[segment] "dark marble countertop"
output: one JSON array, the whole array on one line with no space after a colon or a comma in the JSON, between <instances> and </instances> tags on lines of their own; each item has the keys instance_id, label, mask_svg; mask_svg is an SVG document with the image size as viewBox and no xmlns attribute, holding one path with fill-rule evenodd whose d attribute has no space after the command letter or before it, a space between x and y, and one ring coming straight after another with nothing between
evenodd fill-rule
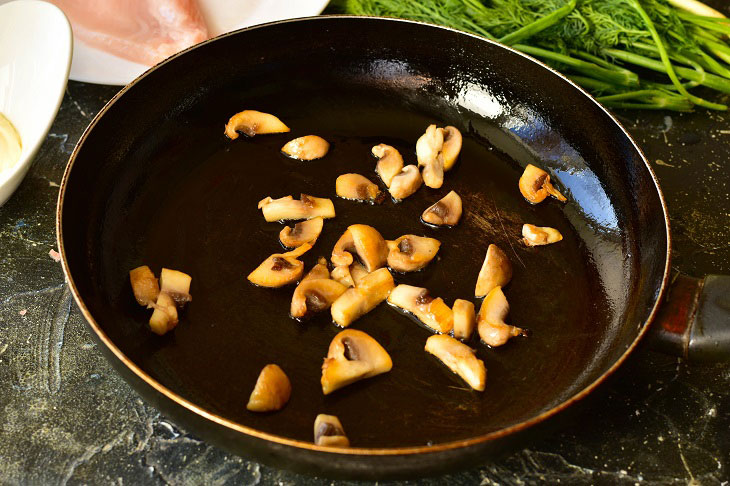
<instances>
[{"instance_id":1,"label":"dark marble countertop","mask_svg":"<svg viewBox=\"0 0 730 486\"><path fill-rule=\"evenodd\" d=\"M271 468L229 454L191 435L147 404L111 369L97 348L65 283L60 264L48 254L55 246L54 215L59 184L67 159L86 125L118 88L70 82L60 112L25 181L0 211L0 484L299 484L324 485L332 482ZM692 364L651 351L644 345L560 432L494 463L443 478L423 480L423 484L520 485L527 484L679 484L726 485L730 477L730 364ZM675 268L697 277L709 273L730 273L730 174L730 116L701 111L691 114L623 113L621 118L644 149L660 179L668 202L673 227Z\"/></svg>"}]
</instances>

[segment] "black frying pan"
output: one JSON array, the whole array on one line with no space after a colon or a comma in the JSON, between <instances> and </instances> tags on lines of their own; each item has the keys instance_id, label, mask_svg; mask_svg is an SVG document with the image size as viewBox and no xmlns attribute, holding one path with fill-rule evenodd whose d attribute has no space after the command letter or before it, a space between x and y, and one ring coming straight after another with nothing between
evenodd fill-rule
<instances>
[{"instance_id":1,"label":"black frying pan","mask_svg":"<svg viewBox=\"0 0 730 486\"><path fill-rule=\"evenodd\" d=\"M326 475L375 478L427 474L482 460L524 435L528 429L586 395L621 363L648 327L669 275L669 238L665 207L655 179L639 149L613 117L569 81L530 58L495 43L447 29L404 21L341 17L321 17L266 25L229 34L194 48L154 68L118 94L93 121L73 153L59 195L58 232L64 267L75 297L112 364L144 397L193 431L229 449L275 465ZM472 297L476 276L489 242L503 247L514 264L514 277L505 292L511 304L511 322L532 329L532 334L494 350L472 341L489 372L486 392L473 392L422 349L429 332L384 304L352 325L376 338L392 356L394 367L391 373L360 382L324 398L319 383L321 362L337 329L325 314L299 324L287 316L292 288L271 290L254 287L244 277L270 254L280 251L277 223L266 223L255 205L264 197L303 193L335 199L337 218L328 221L315 249L303 258L309 267L319 255L328 256L336 240L350 223L372 224L389 240L410 232L435 237L443 243L440 258L420 273L396 276L396 281L426 287L447 301ZM440 190L425 188L403 202L370 206L334 198L334 180L342 172L359 172L378 182L369 148L381 142L393 145L413 164L415 141L430 123L455 125L465 136L461 157ZM127 271L141 264L179 269L192 275L192 301L175 331L161 338L152 334L146 324L150 313L134 303ZM279 413L253 415L244 408L261 367L277 362L293 381L292 401ZM245 108L274 113L292 128L291 133L227 140L222 129L229 116ZM532 207L520 197L516 182L528 162L548 169L570 200L566 205L551 201ZM432 229L418 221L421 211L453 189L463 197L465 214L456 229ZM347 450L312 446L312 423L318 412L338 415L354 447ZM278 151L287 140L307 134L321 135L333 144L325 159L305 163L286 158ZM558 228L566 238L558 244L530 250L518 242L523 221Z\"/></svg>"}]
</instances>

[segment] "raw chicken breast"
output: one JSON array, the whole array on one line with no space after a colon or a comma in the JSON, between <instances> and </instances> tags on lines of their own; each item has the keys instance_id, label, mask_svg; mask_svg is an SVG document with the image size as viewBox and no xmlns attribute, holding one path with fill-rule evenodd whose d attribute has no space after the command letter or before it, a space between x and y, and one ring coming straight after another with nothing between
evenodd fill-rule
<instances>
[{"instance_id":1,"label":"raw chicken breast","mask_svg":"<svg viewBox=\"0 0 730 486\"><path fill-rule=\"evenodd\" d=\"M63 10L72 23L73 32L77 39L87 44L131 61L149 65L155 64L175 53L208 38L208 32L203 18L195 0L103 0L92 2L85 0L49 0Z\"/></svg>"}]
</instances>

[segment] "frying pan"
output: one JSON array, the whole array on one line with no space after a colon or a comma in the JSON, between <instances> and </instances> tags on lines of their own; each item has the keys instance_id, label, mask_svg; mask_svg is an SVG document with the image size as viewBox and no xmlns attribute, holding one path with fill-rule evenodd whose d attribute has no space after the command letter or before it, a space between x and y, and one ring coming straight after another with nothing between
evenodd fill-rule
<instances>
[{"instance_id":1,"label":"frying pan","mask_svg":"<svg viewBox=\"0 0 730 486\"><path fill-rule=\"evenodd\" d=\"M374 478L426 475L483 461L525 438L538 425L588 394L620 365L649 327L669 278L669 231L666 209L654 175L636 144L609 113L568 80L536 61L499 44L444 28L393 19L319 17L269 24L221 36L161 63L121 91L94 119L73 152L60 189L57 228L64 269L77 302L109 361L143 397L196 433L224 447L272 465L328 476ZM367 332L385 347L394 361L393 371L323 396L319 382L321 361L338 330L326 313L298 323L287 315L293 288L265 289L253 286L244 277L269 255L281 251L277 237L281 224L265 222L256 205L261 198L303 194L333 198L338 217L326 221L322 237L303 259L308 268L320 256L329 256L334 243L351 223L374 225L388 240L409 233L435 237L443 243L437 259L421 272L394 276L397 282L425 287L451 304L455 298L470 298L487 245L496 242L511 258L515 274L505 292L511 304L510 322L531 329L532 335L493 349L471 341L488 369L487 390L474 392L422 349L429 332L384 303L351 326ZM345 172L361 173L378 182L369 148L381 142L393 145L413 164L415 141L430 123L457 126L465 136L460 159L439 190L424 187L404 201L369 205L334 198L334 178ZM149 312L136 304L128 280L128 270L143 264L182 270L192 275L192 300L175 331L159 338L148 330ZM278 413L254 414L244 408L262 366L279 363L294 384L291 401ZM274 113L292 128L291 133L227 140L222 129L229 116L246 108ZM518 193L517 180L528 162L547 169L570 202L549 201L532 207ZM705 301L698 282L681 279L686 288L672 312L675 340L664 340L683 348L696 333L687 324ZM465 215L454 229L424 227L418 215L452 189L463 197ZM354 447L348 449L319 447L311 444L314 417L320 412L338 415ZM330 153L320 161L300 162L279 153L286 140L314 133L332 142ZM526 222L558 228L565 240L547 247L527 248L519 242L521 225Z\"/></svg>"}]
</instances>

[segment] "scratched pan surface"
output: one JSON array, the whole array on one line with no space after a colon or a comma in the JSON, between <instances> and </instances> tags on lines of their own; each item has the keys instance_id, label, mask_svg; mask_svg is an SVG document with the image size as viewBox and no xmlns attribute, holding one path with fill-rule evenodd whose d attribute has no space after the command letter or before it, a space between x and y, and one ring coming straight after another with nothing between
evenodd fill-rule
<instances>
[{"instance_id":1,"label":"scratched pan surface","mask_svg":"<svg viewBox=\"0 0 730 486\"><path fill-rule=\"evenodd\" d=\"M151 71L110 103L83 137L67 171L59 206L59 237L74 292L111 362L145 397L199 433L233 450L275 464L322 474L368 477L408 475L439 471L487 457L510 438L575 400L598 382L630 350L644 328L662 288L667 259L667 234L661 197L641 155L623 130L598 106L563 79L533 61L497 45L448 30L413 23L373 19L319 18L271 25L229 35L192 50ZM374 225L388 240L409 233L434 237L443 242L437 259L421 272L395 276L396 282L425 287L451 304L457 297L472 300L476 277L488 245L496 242L511 259L515 274L505 292L511 305L510 322L531 329L530 338L516 338L498 350L470 341L489 371L486 392L474 392L422 348L430 332L384 303L351 326L369 333L386 348L395 363L390 373L349 386L326 397L320 392L320 367L331 339L339 332L326 313L300 323L288 317L292 287L274 290L251 286L245 276L271 253L279 252L280 223L266 223L256 206L259 199L303 193L333 199L338 217L326 221L322 236L303 260L309 268L319 255L328 257L335 242L350 223ZM439 190L423 187L404 202L369 205L335 198L335 177L348 171L363 174L381 186L369 148L381 142L395 146L409 163L415 163L415 142L429 124L454 125L465 135L460 159ZM135 304L127 271L141 264L179 269L192 275L192 301L175 330L162 338L152 334L146 324L150 312ZM250 414L244 407L262 366L279 363L294 384L291 400L281 412L270 414ZM229 140L222 134L225 121L243 108L275 113L293 129L290 133ZM519 195L516 183L527 162L549 169L570 202L530 205ZM356 449L349 454L311 447L313 420L319 412L338 415ZM463 198L464 216L456 228L437 230L420 223L420 212L453 189ZM316 133L331 142L330 152L322 160L303 162L285 158L279 148L291 138ZM522 223L559 228L565 240L552 246L530 249L519 243Z\"/></svg>"}]
</instances>

